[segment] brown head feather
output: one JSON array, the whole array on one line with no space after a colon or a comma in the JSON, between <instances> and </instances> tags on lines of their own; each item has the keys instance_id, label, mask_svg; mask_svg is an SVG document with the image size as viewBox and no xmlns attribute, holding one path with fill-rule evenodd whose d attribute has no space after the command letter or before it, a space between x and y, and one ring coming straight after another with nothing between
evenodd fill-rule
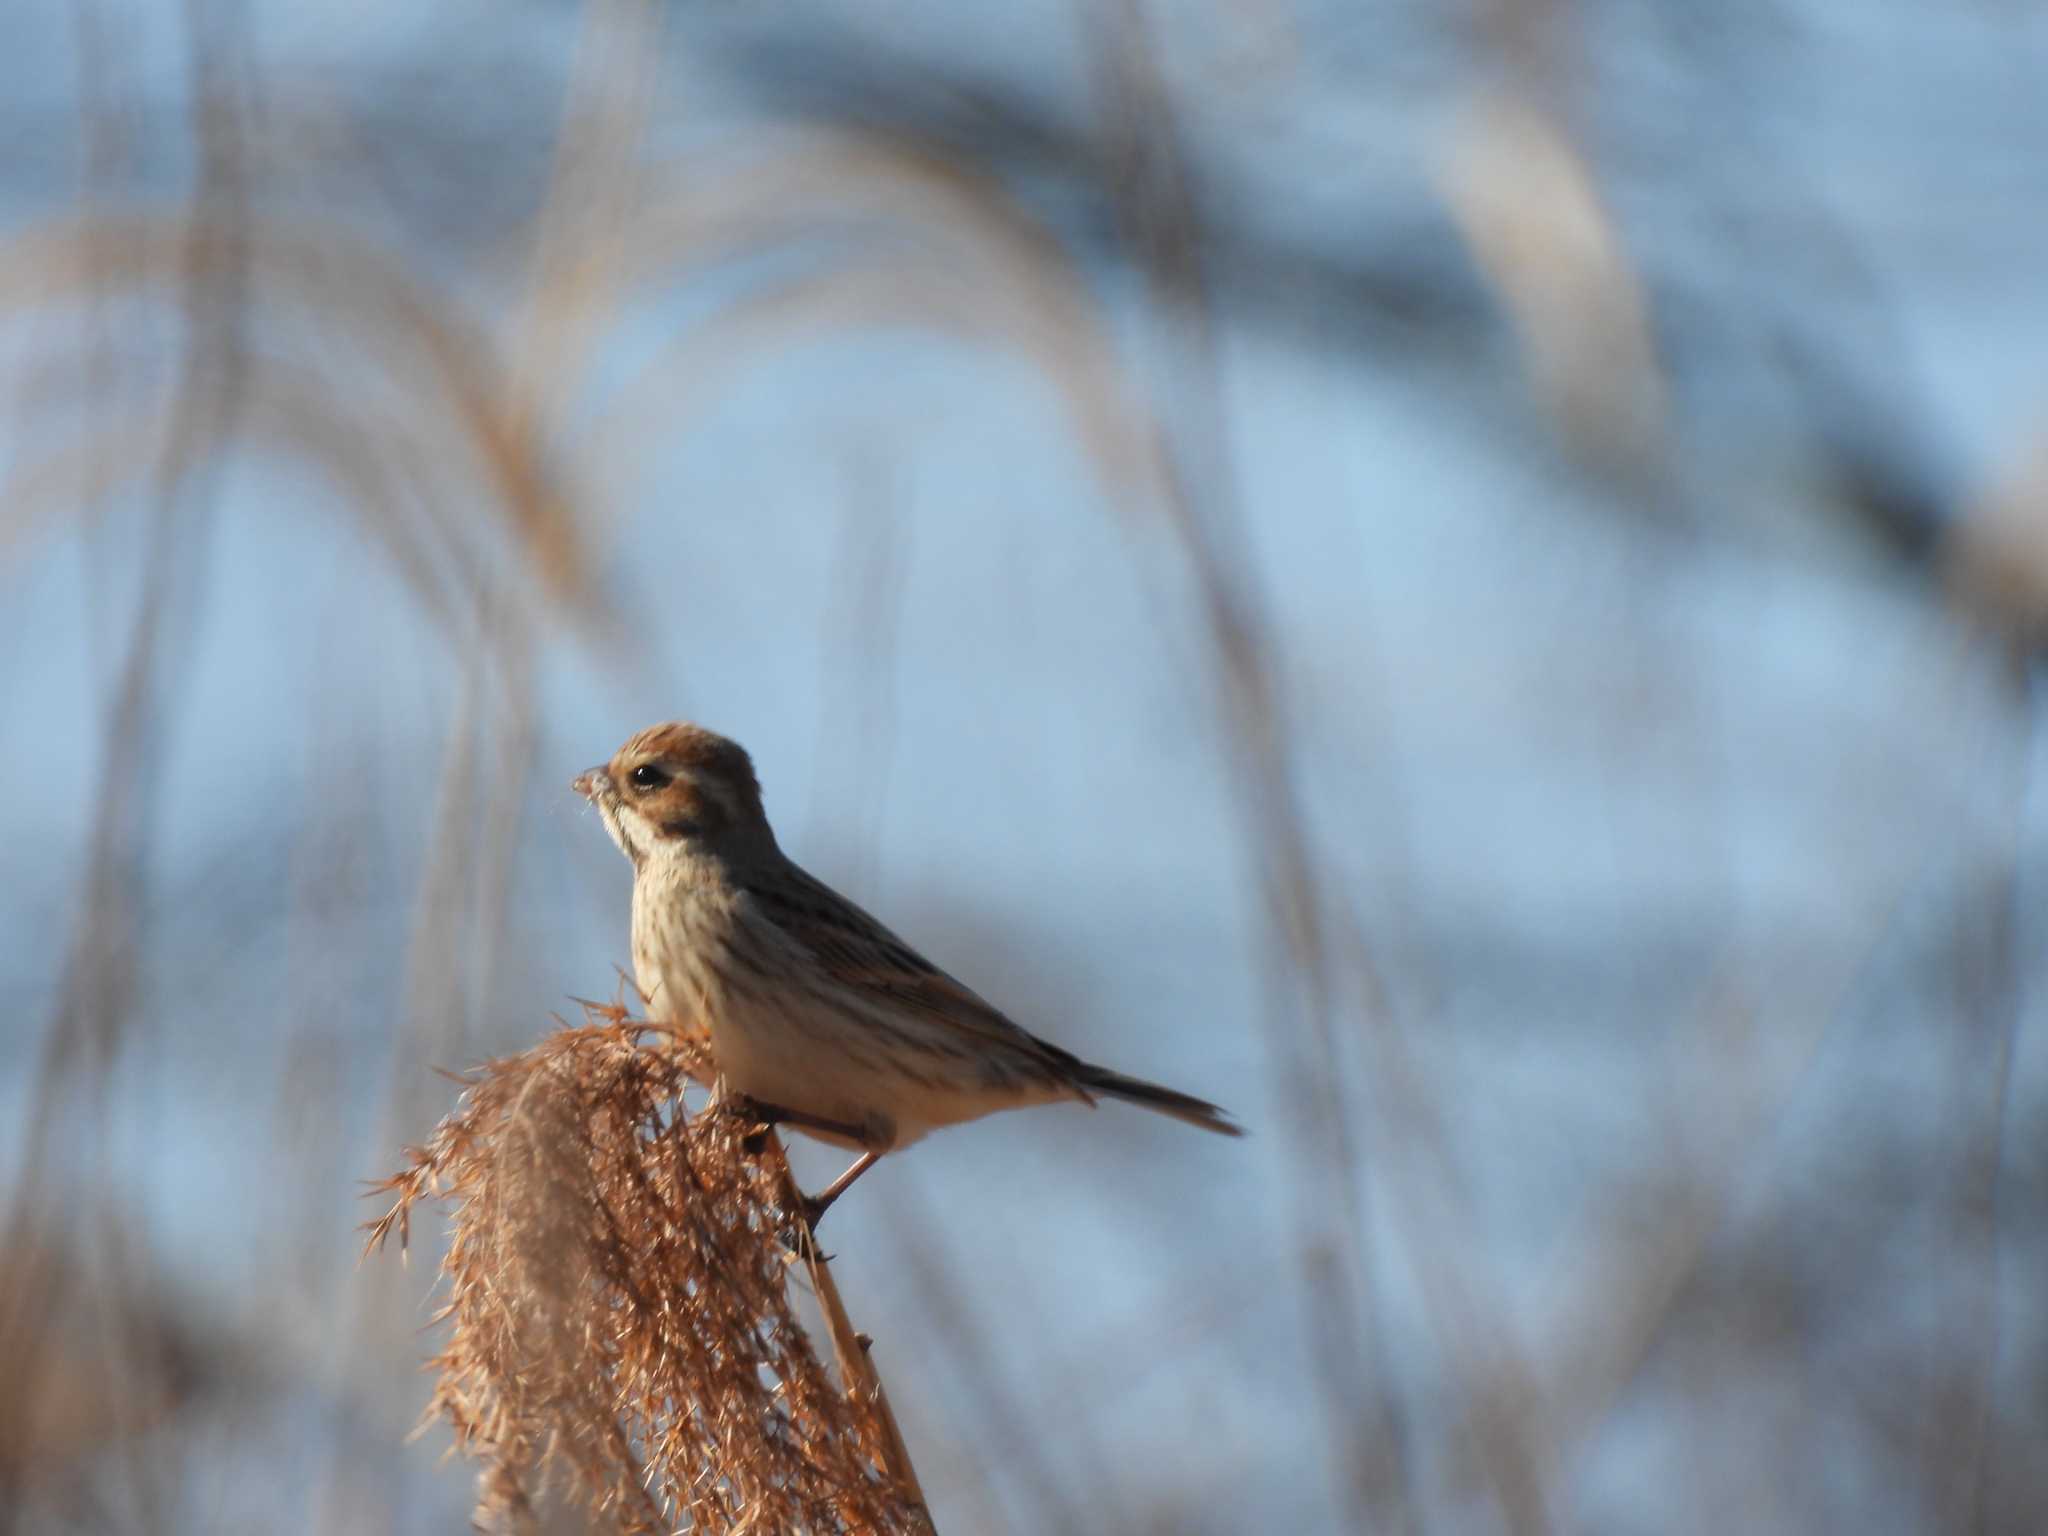
<instances>
[{"instance_id":1,"label":"brown head feather","mask_svg":"<svg viewBox=\"0 0 2048 1536\"><path fill-rule=\"evenodd\" d=\"M668 722L639 731L616 752L605 769L614 793L649 825L657 838L716 837L727 834L770 835L760 790L749 755L735 742L688 722Z\"/></svg>"}]
</instances>

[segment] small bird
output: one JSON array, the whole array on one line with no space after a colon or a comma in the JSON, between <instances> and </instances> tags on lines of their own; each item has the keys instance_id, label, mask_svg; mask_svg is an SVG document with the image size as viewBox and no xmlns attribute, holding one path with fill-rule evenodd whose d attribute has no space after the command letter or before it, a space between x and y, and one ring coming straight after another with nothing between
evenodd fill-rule
<instances>
[{"instance_id":1,"label":"small bird","mask_svg":"<svg viewBox=\"0 0 2048 1536\"><path fill-rule=\"evenodd\" d=\"M1219 1134L1242 1134L1224 1111L1202 1099L1093 1065L1029 1033L783 854L769 824L750 757L737 743L690 723L671 722L636 733L606 764L579 775L571 785L595 807L613 841L633 864L632 949L636 983L654 1020L706 1032L725 1090L749 1114L861 1152L854 1163L806 1206L810 1225L884 1152L910 1145L931 1130L1002 1110L1066 1100L1122 1099Z\"/></svg>"}]
</instances>

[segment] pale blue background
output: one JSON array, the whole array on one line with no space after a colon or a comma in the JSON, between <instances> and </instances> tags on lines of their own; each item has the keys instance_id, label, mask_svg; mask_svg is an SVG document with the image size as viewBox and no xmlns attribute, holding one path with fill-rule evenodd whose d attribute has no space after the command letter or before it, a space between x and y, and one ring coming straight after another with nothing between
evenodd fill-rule
<instances>
[{"instance_id":1,"label":"pale blue background","mask_svg":"<svg viewBox=\"0 0 2048 1536\"><path fill-rule=\"evenodd\" d=\"M1436 167L1461 104L1503 69L1460 14L1438 6L1170 5L1151 14L1213 249L1219 370L1244 546L1320 879L1368 945L1385 1004L1334 1007L1356 1208L1293 1129L1305 1109L1279 1065L1310 1025L1283 1008L1244 787L1231 773L1196 589L1165 521L1095 472L1053 381L1016 354L892 323L761 342L677 411L634 482L586 456L593 424L640 362L789 265L850 259L829 240L757 263L670 272L612 311L549 423L610 627L580 626L503 584L534 630L530 739L489 748L508 711L393 575L346 488L276 450L223 454L183 642L165 655L163 730L139 754L104 740L153 500L120 494L0 545L0 1127L23 1123L61 984L89 832L111 773L151 784L137 1009L99 1104L75 1084L56 1144L63 1210L112 1212L218 1369L149 1447L163 1480L141 1492L109 1461L106 1529L448 1531L465 1517L467 1476L400 1440L420 1406L424 1267L354 1266L357 1181L389 1171L447 1103L427 1069L519 1047L624 963L628 870L565 784L642 724L688 714L751 747L784 845L1032 1027L1089 1056L1224 1100L1253 1132L1233 1145L1117 1108L1005 1117L940 1136L872 1174L834 1215L831 1239L945 1532L1532 1529L1647 1531L2035 1529L2048 1502L2034 1450L2048 1424L2034 714L2024 675L1831 488L1839 451L1925 476L1933 518L1958 518L2048 424L2048 28L2029 6L1788 4L1571 10L1570 110L1649 299L1673 429L1656 491L1575 461L1525 387L1513 340L1437 192ZM212 44L245 87L253 206L348 227L513 350L580 16L570 5L245 6ZM1095 133L1086 38L1058 7L676 7L651 70L650 142L685 165L727 165L790 120L925 125L958 80L1050 132L1042 143L997 118L965 149L1061 240L1137 378L1154 321L1082 152ZM11 234L87 209L179 208L193 186L187 39L175 6L15 6L0 25L0 211ZM142 303L17 302L0 333L11 474L98 418L50 412L36 380L104 333L136 399L175 373L179 335L162 288ZM250 320L258 346L408 414L404 361L351 355L288 304ZM1310 1277L1330 1265L1355 1300L1354 1414L1318 1397ZM435 840L508 789L515 817L504 878L479 850L427 881ZM78 19L102 24L113 169L87 175ZM492 549L479 482L456 473L446 515ZM1361 1442L1403 1469L1361 1500L1346 1491ZM1535 1503L1502 1492L1503 1434L1534 1467ZM1975 1412L1990 1424L1972 1472L1956 1425ZM2010 970L1982 957L1997 922L2013 924Z\"/></svg>"}]
</instances>

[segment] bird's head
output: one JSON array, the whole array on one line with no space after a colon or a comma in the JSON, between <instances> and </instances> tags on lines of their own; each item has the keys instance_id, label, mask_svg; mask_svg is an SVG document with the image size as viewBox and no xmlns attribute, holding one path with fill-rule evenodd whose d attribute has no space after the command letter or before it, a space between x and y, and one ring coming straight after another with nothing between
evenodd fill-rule
<instances>
[{"instance_id":1,"label":"bird's head","mask_svg":"<svg viewBox=\"0 0 2048 1536\"><path fill-rule=\"evenodd\" d=\"M606 764L579 775L571 785L595 806L611 838L639 870L648 862L681 854L734 853L775 846L750 758L737 743L688 722L670 722L645 729L629 739Z\"/></svg>"}]
</instances>

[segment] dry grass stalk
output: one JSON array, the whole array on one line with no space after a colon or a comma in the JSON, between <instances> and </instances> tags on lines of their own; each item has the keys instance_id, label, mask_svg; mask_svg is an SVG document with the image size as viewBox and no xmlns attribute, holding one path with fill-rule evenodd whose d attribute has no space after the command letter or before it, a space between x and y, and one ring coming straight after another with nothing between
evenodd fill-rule
<instances>
[{"instance_id":1,"label":"dry grass stalk","mask_svg":"<svg viewBox=\"0 0 2048 1536\"><path fill-rule=\"evenodd\" d=\"M565 1028L530 1050L472 1071L460 1101L404 1171L378 1187L397 1196L389 1211L369 1225L371 1249L397 1232L403 1247L414 1207L429 1198L451 1201L446 1347L429 1364L438 1377L429 1412L450 1422L459 1448L481 1461L477 1520L488 1529L531 1529L542 1493L565 1472L567 1493L604 1525L622 1531L929 1532L929 1520L884 1396L821 1261L810 1266L847 1386L834 1383L796 1317L787 1281L794 1257L780 1238L795 1190L776 1141L754 1154L740 1144L747 1128L720 1114L687 1112L683 1089L713 1073L700 1045L591 1004L585 1028Z\"/></svg>"}]
</instances>

